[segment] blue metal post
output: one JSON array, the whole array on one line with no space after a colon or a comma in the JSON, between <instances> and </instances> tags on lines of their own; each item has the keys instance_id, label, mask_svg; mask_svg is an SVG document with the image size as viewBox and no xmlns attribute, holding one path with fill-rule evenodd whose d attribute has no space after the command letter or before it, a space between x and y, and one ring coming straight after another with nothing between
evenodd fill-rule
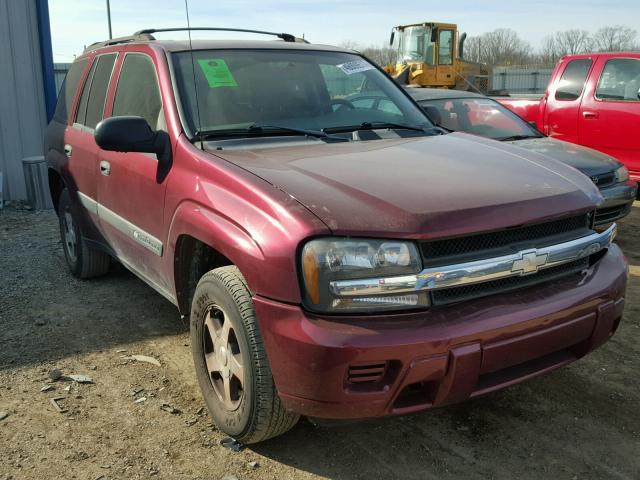
<instances>
[{"instance_id":1,"label":"blue metal post","mask_svg":"<svg viewBox=\"0 0 640 480\"><path fill-rule=\"evenodd\" d=\"M53 57L49 13L48 0L35 0L36 5L38 29L43 81L45 100L45 108L47 117L47 121L50 121L55 111L57 94L55 84Z\"/></svg>"}]
</instances>

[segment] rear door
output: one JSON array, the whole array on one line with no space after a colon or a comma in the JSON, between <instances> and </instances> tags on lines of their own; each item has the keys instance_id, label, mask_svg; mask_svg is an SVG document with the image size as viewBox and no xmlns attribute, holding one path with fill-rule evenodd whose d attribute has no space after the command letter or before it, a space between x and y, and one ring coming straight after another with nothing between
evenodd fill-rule
<instances>
[{"instance_id":1,"label":"rear door","mask_svg":"<svg viewBox=\"0 0 640 480\"><path fill-rule=\"evenodd\" d=\"M100 172L98 183L98 196L100 223L108 241L121 260L146 280L165 291L168 287L161 273L161 262L166 249L163 243L163 213L166 181L157 184L156 177L159 162L154 154L130 152L125 153L106 151L99 149ZM130 51L124 55L117 80L110 116L142 116L154 130L161 129L165 130L163 105L154 60L144 52Z\"/></svg>"},{"instance_id":2,"label":"rear door","mask_svg":"<svg viewBox=\"0 0 640 480\"><path fill-rule=\"evenodd\" d=\"M578 117L586 83L593 64L593 58L579 58L568 61L563 69L559 80L550 91L544 115L545 134L571 143L579 143Z\"/></svg>"},{"instance_id":3,"label":"rear door","mask_svg":"<svg viewBox=\"0 0 640 480\"><path fill-rule=\"evenodd\" d=\"M106 53L95 57L85 81L72 124L65 132L65 153L68 157L68 166L81 202L86 208L95 225L98 224L96 204L97 192L98 162L97 153L98 149L93 136L95 127L102 118L104 109L107 90L117 55L116 53ZM84 234L89 234L88 229Z\"/></svg>"},{"instance_id":4,"label":"rear door","mask_svg":"<svg viewBox=\"0 0 640 480\"><path fill-rule=\"evenodd\" d=\"M580 123L580 143L608 154L623 162L629 169L636 180L640 179L640 56L600 57L594 68L592 76L594 80L590 83L581 106Z\"/></svg>"}]
</instances>

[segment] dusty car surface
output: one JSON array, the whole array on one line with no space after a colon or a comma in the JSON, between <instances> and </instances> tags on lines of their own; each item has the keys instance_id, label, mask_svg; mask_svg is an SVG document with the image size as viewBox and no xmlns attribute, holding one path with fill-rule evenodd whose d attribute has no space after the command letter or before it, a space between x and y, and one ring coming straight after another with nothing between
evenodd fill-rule
<instances>
[{"instance_id":1,"label":"dusty car surface","mask_svg":"<svg viewBox=\"0 0 640 480\"><path fill-rule=\"evenodd\" d=\"M461 131L513 144L522 148L552 157L576 168L592 179L605 200L596 211L595 224L601 226L624 217L629 213L637 192L637 183L629 179L629 172L623 164L608 155L592 149L548 137L495 100L472 92L437 89L423 89L411 88L407 90L411 95L439 125L452 131Z\"/></svg>"},{"instance_id":2,"label":"dusty car surface","mask_svg":"<svg viewBox=\"0 0 640 480\"><path fill-rule=\"evenodd\" d=\"M605 342L615 332L623 312L627 267L621 251L613 242L615 225L600 233L592 230L596 205L603 199L594 184L574 169L538 154L464 133L446 134L385 74L354 51L299 42L290 35L279 34L280 41L159 41L147 32L90 46L72 65L47 134L47 156L52 197L58 214L66 259L72 274L83 279L107 273L111 257L118 260L189 316L195 369L205 400L218 427L242 442L258 442L288 431L302 415L334 419L371 417L412 412L466 400L545 373L579 358ZM384 98L377 106L358 106L354 93Z\"/></svg>"}]
</instances>

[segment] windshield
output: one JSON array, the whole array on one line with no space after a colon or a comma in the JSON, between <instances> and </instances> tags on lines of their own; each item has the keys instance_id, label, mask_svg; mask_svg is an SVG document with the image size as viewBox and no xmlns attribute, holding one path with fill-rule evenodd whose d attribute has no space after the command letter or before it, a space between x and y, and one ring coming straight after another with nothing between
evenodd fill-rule
<instances>
[{"instance_id":1,"label":"windshield","mask_svg":"<svg viewBox=\"0 0 640 480\"><path fill-rule=\"evenodd\" d=\"M232 131L247 130L255 134L277 126L318 131L390 123L429 127L433 126L420 109L408 99L396 84L360 56L333 52L285 50L247 50L206 50L193 52L193 65L190 52L180 52L174 55L174 68L185 121L192 132L205 132L210 135ZM194 88L194 70L198 89ZM257 129L261 125L269 128Z\"/></svg>"},{"instance_id":2,"label":"windshield","mask_svg":"<svg viewBox=\"0 0 640 480\"><path fill-rule=\"evenodd\" d=\"M399 57L401 61L418 61L425 62L430 65L434 65L434 56L435 46L431 39L431 27L416 26L414 27L407 27L403 30L398 32L399 36Z\"/></svg>"},{"instance_id":3,"label":"windshield","mask_svg":"<svg viewBox=\"0 0 640 480\"><path fill-rule=\"evenodd\" d=\"M459 99L424 100L418 102L422 107L435 107L440 116L437 123L448 130L465 132L497 140L503 140L518 137L526 138L533 137L541 137L540 133L515 114L497 102L487 98L461 98Z\"/></svg>"}]
</instances>

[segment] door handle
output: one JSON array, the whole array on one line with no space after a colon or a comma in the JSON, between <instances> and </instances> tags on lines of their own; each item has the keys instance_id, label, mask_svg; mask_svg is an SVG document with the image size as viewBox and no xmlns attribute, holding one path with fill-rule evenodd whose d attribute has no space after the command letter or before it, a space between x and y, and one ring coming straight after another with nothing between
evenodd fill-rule
<instances>
[{"instance_id":1,"label":"door handle","mask_svg":"<svg viewBox=\"0 0 640 480\"><path fill-rule=\"evenodd\" d=\"M110 163L104 160L100 162L100 173L105 176L109 176L111 171L111 167Z\"/></svg>"},{"instance_id":2,"label":"door handle","mask_svg":"<svg viewBox=\"0 0 640 480\"><path fill-rule=\"evenodd\" d=\"M71 157L72 155L72 146L69 144L65 144L64 147L64 153L67 157Z\"/></svg>"},{"instance_id":3,"label":"door handle","mask_svg":"<svg viewBox=\"0 0 640 480\"><path fill-rule=\"evenodd\" d=\"M583 118L588 119L597 119L599 116L600 115L596 112L584 111L582 114Z\"/></svg>"}]
</instances>

